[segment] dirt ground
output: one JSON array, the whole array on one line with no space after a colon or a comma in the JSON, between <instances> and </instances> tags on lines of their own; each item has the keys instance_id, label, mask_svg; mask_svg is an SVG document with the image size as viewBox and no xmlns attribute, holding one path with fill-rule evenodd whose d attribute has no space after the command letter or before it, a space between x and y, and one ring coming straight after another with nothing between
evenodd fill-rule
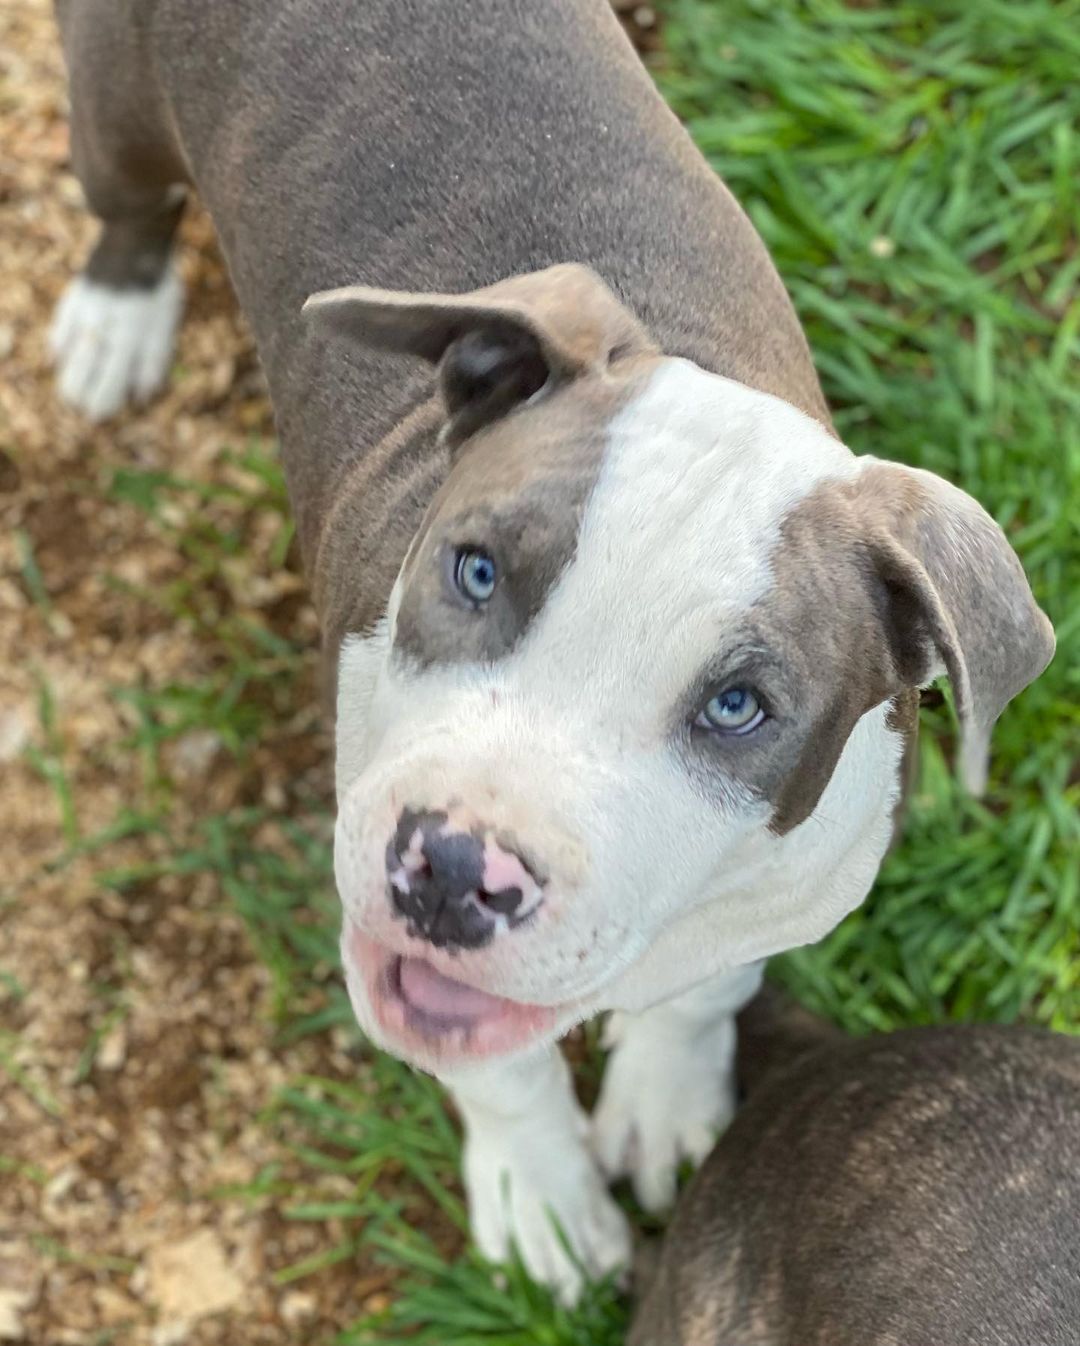
<instances>
[{"instance_id":1,"label":"dirt ground","mask_svg":"<svg viewBox=\"0 0 1080 1346\"><path fill-rule=\"evenodd\" d=\"M273 1036L270 977L214 883L164 877L133 896L104 890L94 879L103 867L144 863L155 854L156 838L144 835L71 860L69 842L114 824L145 787L138 754L125 747L133 712L112 688L155 689L215 672L224 652L179 627L146 598L182 578L185 558L148 530L144 512L102 489L119 467L176 469L192 480L229 480L222 450L272 430L261 378L204 217L187 221L182 261L190 295L174 388L152 406L94 431L56 404L44 347L49 313L95 232L68 166L63 73L49 0L5 0L0 9L0 892L0 1339L46 1346L81 1343L269 1343L315 1340L352 1319L381 1292L378 1276L318 1275L297 1288L275 1288L273 1271L317 1250L318 1228L283 1222L271 1200L220 1199L218 1189L249 1182L278 1152L257 1116L284 1079L308 1072L344 1076L351 1064L327 1034L283 1049ZM293 570L270 561L280 518L245 519L245 546L226 579L231 610L310 651L276 713L278 726L241 769L217 749L212 735L193 733L174 742L172 824L264 800L280 807L296 797L329 799L329 755L318 726L314 671L315 625ZM117 578L145 596L138 601L117 590ZM73 801L65 837L64 795Z\"/></svg>"}]
</instances>

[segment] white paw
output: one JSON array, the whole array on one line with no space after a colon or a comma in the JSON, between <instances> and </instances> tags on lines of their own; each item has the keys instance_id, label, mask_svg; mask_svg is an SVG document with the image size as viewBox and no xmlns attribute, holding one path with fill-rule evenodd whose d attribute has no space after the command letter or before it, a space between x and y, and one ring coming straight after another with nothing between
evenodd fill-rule
<instances>
[{"instance_id":1,"label":"white paw","mask_svg":"<svg viewBox=\"0 0 1080 1346\"><path fill-rule=\"evenodd\" d=\"M585 1122L582 1117L579 1138L527 1136L507 1132L502 1143L490 1132L465 1144L464 1171L473 1237L484 1256L494 1262L506 1261L514 1244L531 1278L550 1287L563 1304L573 1305L581 1294L584 1275L594 1280L630 1265L631 1243L628 1222L609 1194L602 1177L584 1143ZM568 1256L563 1237L574 1253Z\"/></svg>"},{"instance_id":2,"label":"white paw","mask_svg":"<svg viewBox=\"0 0 1080 1346\"><path fill-rule=\"evenodd\" d=\"M155 287L115 289L80 276L69 285L58 306L49 336L49 348L58 370L58 389L61 399L95 422L104 420L119 412L128 401L144 401L164 386L168 376L183 304L183 285L171 262Z\"/></svg>"},{"instance_id":3,"label":"white paw","mask_svg":"<svg viewBox=\"0 0 1080 1346\"><path fill-rule=\"evenodd\" d=\"M690 1033L668 1019L612 1014L606 1029L605 1045L614 1048L605 1069L600 1098L592 1119L592 1146L605 1173L613 1179L629 1174L638 1201L648 1212L660 1212L675 1200L678 1167L687 1158L696 1168L709 1153L719 1133L728 1125L735 1111L734 1073L735 1021L727 1015Z\"/></svg>"}]
</instances>

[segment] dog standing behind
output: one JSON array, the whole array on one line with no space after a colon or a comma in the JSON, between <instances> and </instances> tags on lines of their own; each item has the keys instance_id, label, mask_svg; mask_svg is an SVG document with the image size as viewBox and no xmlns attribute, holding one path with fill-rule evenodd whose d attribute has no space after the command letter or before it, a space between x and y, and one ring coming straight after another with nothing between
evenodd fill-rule
<instances>
[{"instance_id":1,"label":"dog standing behind","mask_svg":"<svg viewBox=\"0 0 1080 1346\"><path fill-rule=\"evenodd\" d=\"M768 989L739 1016L741 1069L749 1100L680 1199L627 1346L1075 1346L1080 1339L1080 1041L1040 1030L986 1025L937 1027L849 1040Z\"/></svg>"},{"instance_id":2,"label":"dog standing behind","mask_svg":"<svg viewBox=\"0 0 1080 1346\"><path fill-rule=\"evenodd\" d=\"M626 1262L629 1232L604 1178L627 1172L646 1207L668 1204L682 1156L701 1160L732 1110L733 1013L755 992L765 957L820 938L865 897L890 839L914 738L918 687L948 671L960 715L964 777L979 787L996 716L1051 658L1053 635L1002 532L970 497L932 474L851 454L835 436L798 320L759 237L662 101L604 0L59 0L71 88L73 164L103 229L88 264L63 297L52 334L62 396L98 419L151 392L167 376L182 299L171 246L188 187L207 205L269 381L292 509L323 632L328 685L336 691L336 879L344 910L342 954L353 1006L372 1040L449 1084L466 1125L465 1178L475 1238L497 1260L515 1240L530 1271L572 1299L581 1278ZM572 1025L608 1010L611 1054L590 1137L555 1042Z\"/></svg>"}]
</instances>

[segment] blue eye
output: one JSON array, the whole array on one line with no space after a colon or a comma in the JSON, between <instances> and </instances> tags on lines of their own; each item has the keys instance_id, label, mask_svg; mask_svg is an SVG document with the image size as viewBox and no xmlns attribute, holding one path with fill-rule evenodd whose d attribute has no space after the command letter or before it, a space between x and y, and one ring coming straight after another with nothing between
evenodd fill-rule
<instances>
[{"instance_id":1,"label":"blue eye","mask_svg":"<svg viewBox=\"0 0 1080 1346\"><path fill-rule=\"evenodd\" d=\"M454 571L454 581L456 586L465 597L477 604L484 604L491 598L497 583L497 570L493 558L483 550L463 547L457 554Z\"/></svg>"},{"instance_id":2,"label":"blue eye","mask_svg":"<svg viewBox=\"0 0 1080 1346\"><path fill-rule=\"evenodd\" d=\"M696 727L728 734L745 734L758 727L765 718L765 714L756 696L746 688L732 687L712 696L706 703L694 722Z\"/></svg>"}]
</instances>

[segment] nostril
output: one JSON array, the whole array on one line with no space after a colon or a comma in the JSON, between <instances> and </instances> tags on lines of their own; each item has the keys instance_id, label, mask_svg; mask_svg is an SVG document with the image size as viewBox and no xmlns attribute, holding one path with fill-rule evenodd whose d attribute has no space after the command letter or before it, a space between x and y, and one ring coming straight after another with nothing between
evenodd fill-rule
<instances>
[{"instance_id":1,"label":"nostril","mask_svg":"<svg viewBox=\"0 0 1080 1346\"><path fill-rule=\"evenodd\" d=\"M497 892L493 892L483 887L479 887L476 891L476 896L479 903L497 913L508 917L514 915L522 903L523 893L520 887L507 888Z\"/></svg>"}]
</instances>

